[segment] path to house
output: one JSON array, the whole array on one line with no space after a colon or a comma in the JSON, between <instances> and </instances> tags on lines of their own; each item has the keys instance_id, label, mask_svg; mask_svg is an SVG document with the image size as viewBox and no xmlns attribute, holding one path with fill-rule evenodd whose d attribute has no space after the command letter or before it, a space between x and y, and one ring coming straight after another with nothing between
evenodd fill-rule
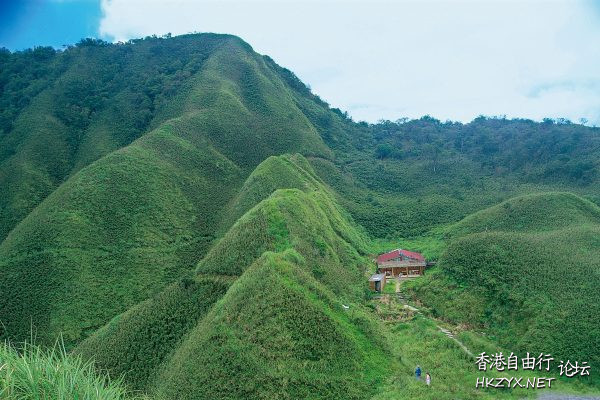
<instances>
[{"instance_id":1,"label":"path to house","mask_svg":"<svg viewBox=\"0 0 600 400\"><path fill-rule=\"evenodd\" d=\"M406 300L402 294L400 290L401 285L403 281L411 278L396 278L396 285L395 290L398 301L402 304L404 308L410 310L419 314L423 315L419 309L408 304ZM436 320L434 320L438 329L445 335L449 338L456 342L463 351L471 357L474 358L473 353L459 340L453 335L451 331L439 325Z\"/></svg>"},{"instance_id":2,"label":"path to house","mask_svg":"<svg viewBox=\"0 0 600 400\"><path fill-rule=\"evenodd\" d=\"M397 278L395 281L395 291L397 300L402 304L404 308L412 311L426 318L428 318L434 321L439 331L457 343L462 350L471 357L474 358L473 353L447 329L439 325L437 320L423 315L419 308L409 305L401 291L402 282L409 278ZM540 393L537 398L539 400L600 400L600 397L595 396L554 393Z\"/></svg>"},{"instance_id":3,"label":"path to house","mask_svg":"<svg viewBox=\"0 0 600 400\"><path fill-rule=\"evenodd\" d=\"M539 400L600 400L600 397L581 395L554 393L540 393L537 398ZM402 282L407 278L398 278L395 283L395 290L398 301L402 304L404 308L415 312L424 317L425 317L418 308L409 305L400 290ZM446 328L440 326L435 319L429 318L436 322L437 328L449 338L456 342L463 351L471 357L475 358L472 352Z\"/></svg>"}]
</instances>

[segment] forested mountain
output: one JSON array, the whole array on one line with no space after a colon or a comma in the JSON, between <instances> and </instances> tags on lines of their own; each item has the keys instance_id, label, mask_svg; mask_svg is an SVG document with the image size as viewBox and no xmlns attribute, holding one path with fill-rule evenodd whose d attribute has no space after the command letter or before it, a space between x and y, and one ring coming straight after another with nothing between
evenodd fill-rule
<instances>
[{"instance_id":1,"label":"forested mountain","mask_svg":"<svg viewBox=\"0 0 600 400\"><path fill-rule=\"evenodd\" d=\"M294 74L231 35L196 34L173 37L153 37L116 44L87 39L61 52L46 47L0 55L0 338L20 342L34 335L39 344L50 345L61 335L68 350L95 361L113 376L124 374L126 385L161 398L369 398L392 377L394 368L413 369L388 351L391 334L366 304L366 276L372 267L373 240L415 239L435 233L448 246L433 277L414 289L442 317L491 329L497 336L505 332L524 334L529 340L519 344L500 338L499 343L525 349L551 337L557 352L569 347L556 336L542 336L507 317L505 304L494 302L495 293L505 287L496 280L471 280L463 271L491 267L509 249L536 254L546 272L554 265L541 262L567 246L595 255L600 247L593 237L598 222L600 130L560 120L539 122L480 117L467 124L439 121L430 117L374 124L358 123L317 97ZM461 313L440 305L445 293L453 293L454 285L474 288L478 297ZM575 314L578 301L564 298L562 311L577 330L595 316ZM580 277L569 281L569 291L586 290L585 274L599 276L597 262L577 266ZM522 297L539 271L533 269L519 279L515 307L524 305ZM450 382L431 398L451 398L454 388ZM561 291L548 280L538 296ZM597 352L577 348L578 354L598 361ZM542 312L558 310L556 301L544 301ZM497 241L507 248L494 253L485 249ZM493 206L516 195L534 195ZM486 317L472 317L486 303ZM574 194L541 194L557 190ZM540 309L522 307L524 314ZM548 321L523 319L539 325ZM518 243L508 237L518 232Z\"/></svg>"}]
</instances>

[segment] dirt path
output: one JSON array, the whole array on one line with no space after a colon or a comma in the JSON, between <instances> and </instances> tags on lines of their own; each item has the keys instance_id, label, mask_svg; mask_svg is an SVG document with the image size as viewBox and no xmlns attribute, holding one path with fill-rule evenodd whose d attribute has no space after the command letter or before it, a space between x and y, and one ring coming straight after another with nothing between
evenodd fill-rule
<instances>
[{"instance_id":1,"label":"dirt path","mask_svg":"<svg viewBox=\"0 0 600 400\"><path fill-rule=\"evenodd\" d=\"M448 337L456 342L462 349L462 350L472 358L476 358L475 357L471 351L459 340L448 330L438 325L436 325L438 329Z\"/></svg>"},{"instance_id":2,"label":"dirt path","mask_svg":"<svg viewBox=\"0 0 600 400\"><path fill-rule=\"evenodd\" d=\"M436 326L440 332L458 344L461 349L468 355L473 358L475 357L472 352L458 339L454 335L451 331L437 324L437 320L433 319L434 322L436 322ZM403 279L397 277L395 290L398 301L403 304L403 307L419 314L423 316L420 310L416 307L409 305L400 290Z\"/></svg>"},{"instance_id":3,"label":"dirt path","mask_svg":"<svg viewBox=\"0 0 600 400\"><path fill-rule=\"evenodd\" d=\"M467 354L474 359L475 357L472 352L459 340L458 340L450 330L439 325L436 319L423 315L420 309L409 304L401 292L401 286L404 279L400 278L395 280L395 290L397 301L402 304L404 308L419 314L425 318L427 318L435 322L438 329L447 337L451 339ZM582 395L558 393L540 393L537 398L539 400L600 400L600 397L588 395Z\"/></svg>"}]
</instances>

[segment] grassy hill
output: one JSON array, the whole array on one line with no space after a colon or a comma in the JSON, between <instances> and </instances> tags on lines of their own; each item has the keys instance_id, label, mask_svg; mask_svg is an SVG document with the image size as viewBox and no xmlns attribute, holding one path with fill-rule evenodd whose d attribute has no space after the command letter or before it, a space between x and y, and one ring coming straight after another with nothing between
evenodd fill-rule
<instances>
[{"instance_id":1,"label":"grassy hill","mask_svg":"<svg viewBox=\"0 0 600 400\"><path fill-rule=\"evenodd\" d=\"M243 187L255 182L261 189L249 193L241 192L233 206L258 202L241 217L198 264L195 277L173 285L157 296L131 309L108 324L78 346L76 352L95 359L99 366L114 375L125 374L125 379L132 387L155 393L158 398L264 398L281 397L300 398L310 395L315 398L367 398L373 386L387 375L386 366L390 361L383 349L377 323L361 306L364 286L366 239L336 204L328 188L319 181L301 155L272 157L263 162L247 180ZM341 304L351 304L351 311L345 310ZM278 189L289 185L300 188ZM296 176L296 180L279 179Z\"/></svg>"},{"instance_id":2,"label":"grassy hill","mask_svg":"<svg viewBox=\"0 0 600 400\"><path fill-rule=\"evenodd\" d=\"M191 329L195 327L217 301L223 297L233 281L216 277L199 277L195 279L184 278L168 287L153 297L136 305L124 313L116 316L106 325L99 329L76 348L76 352L88 359L93 358L98 367L116 377L124 376L127 386L137 390L145 390L155 381L158 368L170 358L172 353Z\"/></svg>"},{"instance_id":3,"label":"grassy hill","mask_svg":"<svg viewBox=\"0 0 600 400\"><path fill-rule=\"evenodd\" d=\"M157 381L157 397L187 399L282 398L367 399L374 386L386 376L389 360L383 350L372 320L357 306L352 305L353 311L349 313L342 308L341 303L308 273L300 254L290 250L280 254L266 253L248 268L206 318L191 333L162 371Z\"/></svg>"},{"instance_id":4,"label":"grassy hill","mask_svg":"<svg viewBox=\"0 0 600 400\"><path fill-rule=\"evenodd\" d=\"M285 188L294 188L306 191L322 190L328 192L323 183L316 175L312 167L305 158L297 155L272 156L263 161L249 176L245 181L240 190L227 207L222 224L223 228L227 229L245 213L261 201L270 196L275 190Z\"/></svg>"},{"instance_id":5,"label":"grassy hill","mask_svg":"<svg viewBox=\"0 0 600 400\"><path fill-rule=\"evenodd\" d=\"M448 236L457 237L469 234L492 231L511 232L539 232L556 230L569 227L589 225L596 225L600 223L600 208L593 203L571 193L565 192L551 192L523 196L512 198L497 205L470 215L452 226L447 232Z\"/></svg>"},{"instance_id":6,"label":"grassy hill","mask_svg":"<svg viewBox=\"0 0 600 400\"><path fill-rule=\"evenodd\" d=\"M468 217L449 229L450 238L448 246L439 263L438 271L431 273L425 281L413 285L413 293L439 316L455 322L486 329L498 341L515 352L550 353L558 360L577 360L599 365L600 303L597 288L600 283L600 219L600 208L590 202L569 193L547 193L514 198Z\"/></svg>"},{"instance_id":7,"label":"grassy hill","mask_svg":"<svg viewBox=\"0 0 600 400\"><path fill-rule=\"evenodd\" d=\"M48 187L51 192L31 211L34 204L23 207L23 212L32 211L16 225L0 245L0 290L8 296L0 308L0 319L4 325L5 336L18 340L27 339L33 326L42 341L51 342L62 331L68 346L85 337L117 314L160 290L193 268L206 252L220 230L235 221L222 222L227 204L232 200L253 168L270 155L297 151L326 158L331 154L315 129L295 105L284 81L246 44L234 37L207 35L200 39L184 37L175 40L189 46L198 41L205 57L194 73L188 73L189 88L180 90L164 103L164 121L124 147L115 146L103 156L78 170L74 167L57 176L56 185ZM128 44L126 48L160 67L170 47L161 48L161 40ZM86 52L122 51L118 46L83 47L55 57L73 56L77 65ZM23 141L2 169L8 178L14 176L10 162L30 155ZM7 178L4 183L8 199L30 185L25 178L16 186ZM41 142L15 131L16 126L2 139ZM159 48L156 58L144 52L152 43ZM21 214L6 206L2 212L16 218ZM50 169L52 157L42 164ZM35 153L46 159L50 155Z\"/></svg>"}]
</instances>

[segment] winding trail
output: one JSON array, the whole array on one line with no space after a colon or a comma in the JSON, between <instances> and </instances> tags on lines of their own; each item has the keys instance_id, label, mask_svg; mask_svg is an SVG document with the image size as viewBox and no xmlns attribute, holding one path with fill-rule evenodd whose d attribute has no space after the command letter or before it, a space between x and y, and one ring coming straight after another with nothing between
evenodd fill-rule
<instances>
[{"instance_id":1,"label":"winding trail","mask_svg":"<svg viewBox=\"0 0 600 400\"><path fill-rule=\"evenodd\" d=\"M471 357L476 358L473 354L461 341L457 339L451 331L437 324L436 320L426 316L416 307L409 305L400 290L402 280L408 278L396 278L395 289L396 296L398 300L403 306L404 308L412 311L424 317L436 322L436 326L439 330L441 332L449 338L456 342L463 351ZM539 400L600 400L600 397L595 396L571 394L555 393L550 392L548 393L540 393L537 398Z\"/></svg>"},{"instance_id":2,"label":"winding trail","mask_svg":"<svg viewBox=\"0 0 600 400\"><path fill-rule=\"evenodd\" d=\"M408 304L407 300L405 299L400 290L402 280L411 278L401 278L399 277L395 279L396 283L395 290L398 301L402 304L404 308L410 310L419 314L425 317L418 308L415 307ZM454 335L451 331L437 324L437 321L434 320L439 331L449 338L456 342L463 351L472 358L475 358L474 354L458 339Z\"/></svg>"}]
</instances>

